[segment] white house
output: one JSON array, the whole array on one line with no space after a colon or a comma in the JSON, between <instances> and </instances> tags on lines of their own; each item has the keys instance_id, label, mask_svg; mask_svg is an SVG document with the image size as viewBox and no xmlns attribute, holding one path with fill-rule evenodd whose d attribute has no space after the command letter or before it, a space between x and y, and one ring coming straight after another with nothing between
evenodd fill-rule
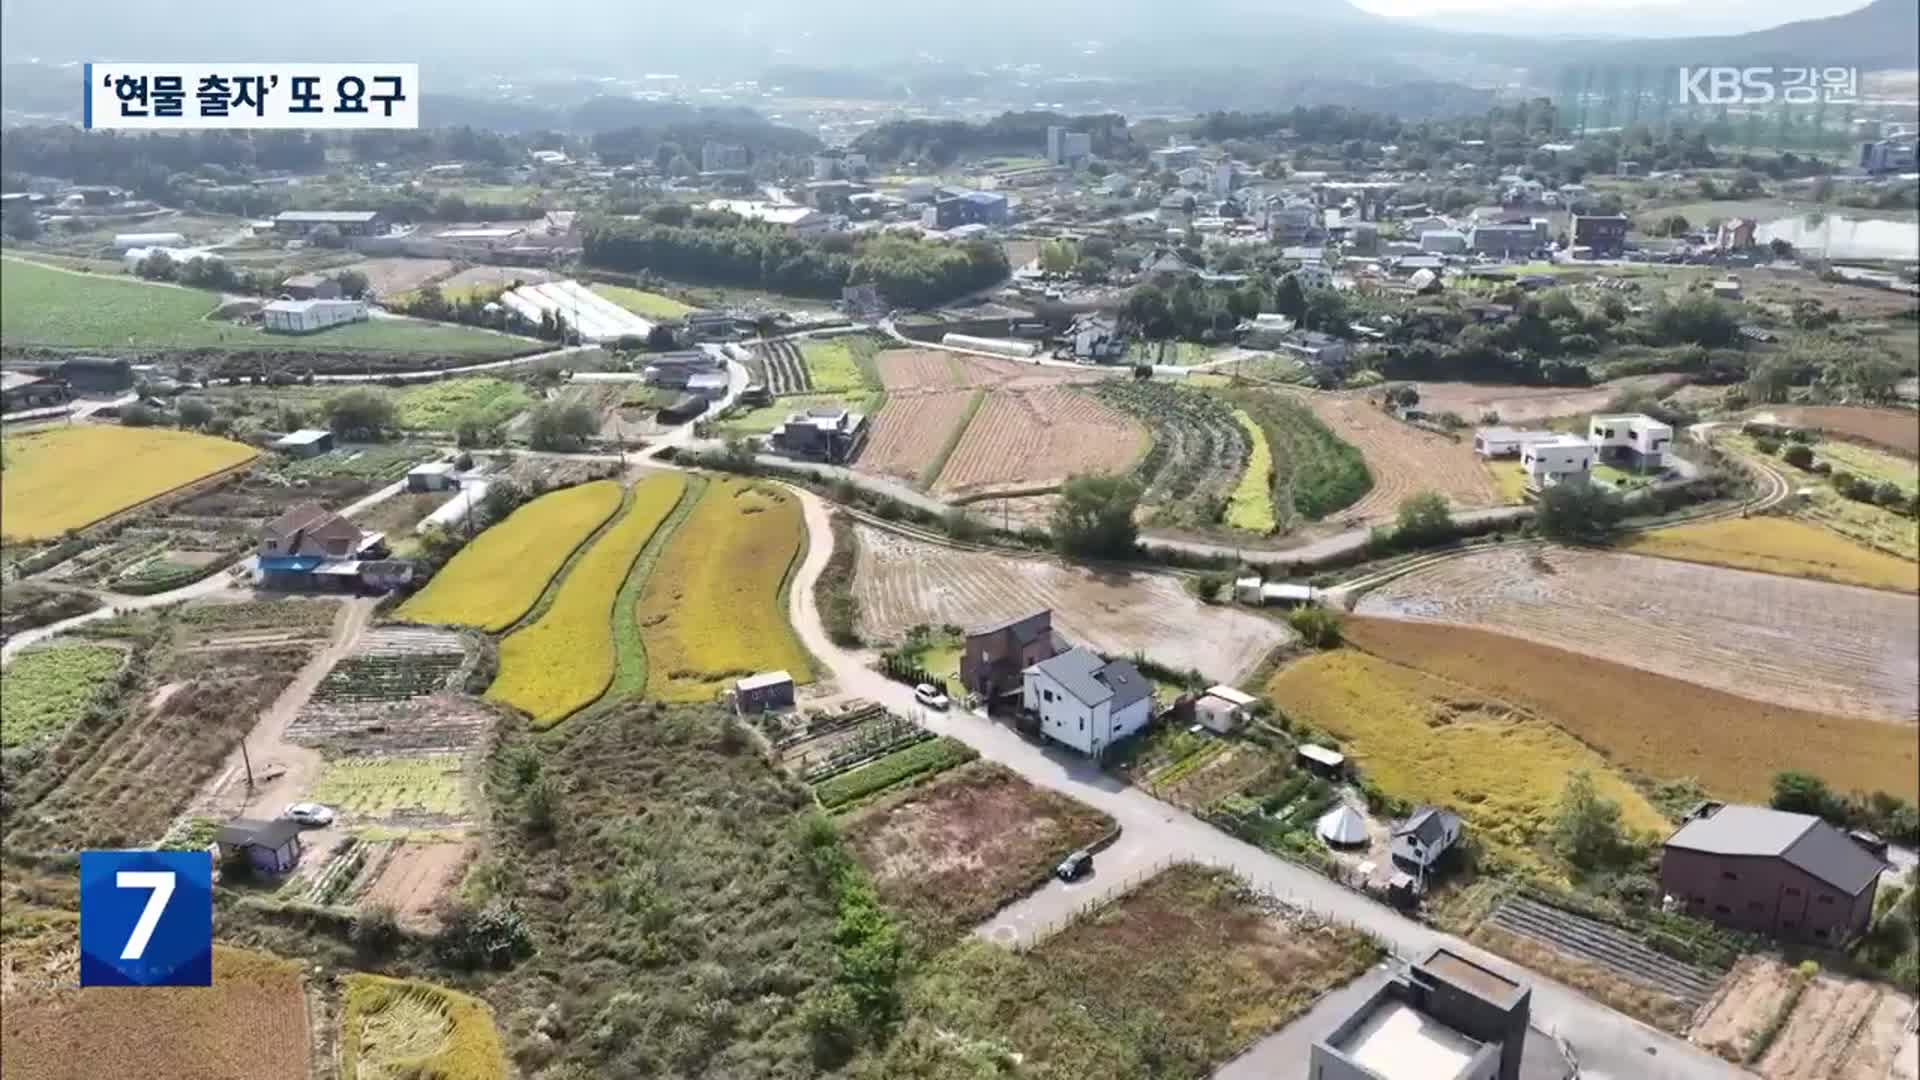
<instances>
[{"instance_id":1,"label":"white house","mask_svg":"<svg viewBox=\"0 0 1920 1080\"><path fill-rule=\"evenodd\" d=\"M1025 709L1038 716L1043 735L1096 757L1116 742L1146 726L1153 713L1152 686L1129 661L1106 661L1084 648L1078 647L1028 667L1022 673L1022 702Z\"/></svg>"},{"instance_id":2,"label":"white house","mask_svg":"<svg viewBox=\"0 0 1920 1080\"><path fill-rule=\"evenodd\" d=\"M1522 450L1522 462L1527 474L1530 488L1540 490L1566 483L1584 484L1588 480L1596 453L1595 448L1586 441L1573 436L1555 436L1525 446Z\"/></svg>"},{"instance_id":3,"label":"white house","mask_svg":"<svg viewBox=\"0 0 1920 1080\"><path fill-rule=\"evenodd\" d=\"M1527 430L1493 426L1476 429L1474 439L1474 451L1481 456L1490 458L1519 456L1528 445L1557 437L1554 432L1541 430Z\"/></svg>"},{"instance_id":4,"label":"white house","mask_svg":"<svg viewBox=\"0 0 1920 1080\"><path fill-rule=\"evenodd\" d=\"M1613 415L1596 415L1591 418L1588 441L1595 451L1597 460L1604 462L1621 462L1641 470L1664 468L1666 451L1673 438L1673 428L1643 414L1617 414Z\"/></svg>"},{"instance_id":5,"label":"white house","mask_svg":"<svg viewBox=\"0 0 1920 1080\"><path fill-rule=\"evenodd\" d=\"M1430 868L1461 837L1462 823L1458 816L1447 810L1431 807L1424 807L1417 810L1404 821L1396 824L1392 830L1391 853L1393 859L1424 871Z\"/></svg>"},{"instance_id":6,"label":"white house","mask_svg":"<svg viewBox=\"0 0 1920 1080\"><path fill-rule=\"evenodd\" d=\"M262 316L265 329L270 332L293 333L309 333L333 326L368 320L368 313L365 301L341 299L307 299L303 300L276 300L262 307Z\"/></svg>"}]
</instances>

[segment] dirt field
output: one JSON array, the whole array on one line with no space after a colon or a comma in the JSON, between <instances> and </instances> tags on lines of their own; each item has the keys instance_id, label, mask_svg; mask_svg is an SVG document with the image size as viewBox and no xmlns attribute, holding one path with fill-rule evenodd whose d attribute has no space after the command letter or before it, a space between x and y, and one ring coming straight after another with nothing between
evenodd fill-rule
<instances>
[{"instance_id":1,"label":"dirt field","mask_svg":"<svg viewBox=\"0 0 1920 1080\"><path fill-rule=\"evenodd\" d=\"M451 260L393 257L371 259L343 268L366 274L370 287L377 295L387 297L418 289L453 272L454 264Z\"/></svg>"},{"instance_id":2,"label":"dirt field","mask_svg":"<svg viewBox=\"0 0 1920 1080\"><path fill-rule=\"evenodd\" d=\"M1074 474L1089 472L1124 472L1147 451L1151 440L1145 428L1133 419L1087 396L1056 387L1022 391L1000 390L991 393L975 415L937 481L936 490L947 495L1054 485Z\"/></svg>"},{"instance_id":3,"label":"dirt field","mask_svg":"<svg viewBox=\"0 0 1920 1080\"><path fill-rule=\"evenodd\" d=\"M957 389L891 394L876 418L856 466L861 470L918 482L947 446L957 426L965 416L974 391Z\"/></svg>"},{"instance_id":4,"label":"dirt field","mask_svg":"<svg viewBox=\"0 0 1920 1080\"><path fill-rule=\"evenodd\" d=\"M1232 681L1251 670L1269 651L1293 637L1281 622L1235 608L1201 605L1175 577L1127 572L1096 571L1042 557L1022 558L963 551L908 539L890 532L859 525L855 584L862 634L872 640L899 640L916 624L971 626L1019 617L1046 607L1053 610L1054 628L1074 642L1122 656L1138 651L1176 669L1197 668L1213 680Z\"/></svg>"},{"instance_id":5,"label":"dirt field","mask_svg":"<svg viewBox=\"0 0 1920 1080\"><path fill-rule=\"evenodd\" d=\"M1064 796L1037 788L1001 766L980 762L949 772L936 782L882 802L861 814L848 829L848 840L890 908L904 914L925 949L936 948L960 936L1007 904L1042 885L1062 857L1103 837L1114 825L1108 816Z\"/></svg>"},{"instance_id":6,"label":"dirt field","mask_svg":"<svg viewBox=\"0 0 1920 1080\"><path fill-rule=\"evenodd\" d=\"M403 843L395 847L359 898L361 908L380 906L390 907L402 921L411 926L429 922L433 908L439 897L456 885L468 862L471 849L466 843L445 842L441 843Z\"/></svg>"},{"instance_id":7,"label":"dirt field","mask_svg":"<svg viewBox=\"0 0 1920 1080\"><path fill-rule=\"evenodd\" d=\"M1420 408L1431 413L1454 412L1474 426L1480 424L1482 415L1489 411L1498 413L1500 425L1515 426L1557 417L1576 415L1602 410L1619 393L1643 390L1661 391L1680 381L1680 375L1648 375L1623 378L1587 388L1563 387L1530 387L1462 382L1414 382L1420 396Z\"/></svg>"},{"instance_id":8,"label":"dirt field","mask_svg":"<svg viewBox=\"0 0 1920 1080\"><path fill-rule=\"evenodd\" d=\"M1366 495L1338 515L1341 520L1378 521L1393 518L1403 498L1429 489L1445 496L1456 506L1469 508L1499 505L1503 500L1490 472L1473 452L1470 438L1457 441L1412 427L1391 417L1360 396L1319 395L1304 398L1316 416L1338 437L1361 450L1375 484Z\"/></svg>"},{"instance_id":9,"label":"dirt field","mask_svg":"<svg viewBox=\"0 0 1920 1080\"><path fill-rule=\"evenodd\" d=\"M1887 987L1829 974L1819 974L1807 985L1786 1023L1754 1068L1769 1080L1882 1080L1899 1049L1905 1021L1913 1014L1914 1002ZM1688 1036L1695 1042L1733 1060L1743 1060L1760 1032L1786 1003L1794 977L1793 968L1776 956L1750 956L1742 960L1703 1011Z\"/></svg>"},{"instance_id":10,"label":"dirt field","mask_svg":"<svg viewBox=\"0 0 1920 1080\"><path fill-rule=\"evenodd\" d=\"M875 362L884 387L890 393L900 391L988 387L1010 389L1026 389L1063 383L1093 381L1107 376L1096 369L1083 371L1016 361L964 355L933 349L892 349L877 353Z\"/></svg>"},{"instance_id":11,"label":"dirt field","mask_svg":"<svg viewBox=\"0 0 1920 1080\"><path fill-rule=\"evenodd\" d=\"M478 286L509 286L516 281L527 283L539 283L552 280L557 276L548 271L530 267L473 266L463 270L440 283L444 290L469 289Z\"/></svg>"},{"instance_id":12,"label":"dirt field","mask_svg":"<svg viewBox=\"0 0 1920 1080\"><path fill-rule=\"evenodd\" d=\"M1831 713L1911 723L1920 717L1920 616L1911 598L1892 593L1653 558L1565 549L1508 548L1442 562L1389 583L1360 600L1358 614L1482 627L1765 701Z\"/></svg>"},{"instance_id":13,"label":"dirt field","mask_svg":"<svg viewBox=\"0 0 1920 1080\"><path fill-rule=\"evenodd\" d=\"M1818 428L1833 436L1853 438L1895 450L1909 457L1920 457L1920 415L1909 409L1890 409L1832 406L1771 407L1751 418L1794 426Z\"/></svg>"}]
</instances>

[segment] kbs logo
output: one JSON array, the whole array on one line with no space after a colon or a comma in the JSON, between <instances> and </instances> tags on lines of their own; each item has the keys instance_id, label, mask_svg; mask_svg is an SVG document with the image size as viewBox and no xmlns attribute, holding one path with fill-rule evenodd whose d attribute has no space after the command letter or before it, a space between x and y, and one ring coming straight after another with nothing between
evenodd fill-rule
<instances>
[{"instance_id":1,"label":"kbs logo","mask_svg":"<svg viewBox=\"0 0 1920 1080\"><path fill-rule=\"evenodd\" d=\"M211 854L205 851L91 851L81 853L81 912L80 941L82 986L211 986L212 933Z\"/></svg>"},{"instance_id":2,"label":"kbs logo","mask_svg":"<svg viewBox=\"0 0 1920 1080\"><path fill-rule=\"evenodd\" d=\"M1819 101L1844 104L1857 102L1858 72L1855 68L1683 67L1678 70L1681 104L1726 104L1759 105L1780 101L1791 104L1809 104Z\"/></svg>"}]
</instances>

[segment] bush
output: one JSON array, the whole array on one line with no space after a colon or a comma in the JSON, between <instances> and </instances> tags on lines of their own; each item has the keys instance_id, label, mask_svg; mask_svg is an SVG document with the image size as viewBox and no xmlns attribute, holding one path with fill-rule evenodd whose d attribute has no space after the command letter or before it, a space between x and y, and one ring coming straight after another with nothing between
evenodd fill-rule
<instances>
[{"instance_id":1,"label":"bush","mask_svg":"<svg viewBox=\"0 0 1920 1080\"><path fill-rule=\"evenodd\" d=\"M1760 436L1754 440L1756 448L1765 455L1772 456L1777 454L1781 445L1779 439L1769 436Z\"/></svg>"},{"instance_id":2,"label":"bush","mask_svg":"<svg viewBox=\"0 0 1920 1080\"><path fill-rule=\"evenodd\" d=\"M1597 487L1563 484L1545 489L1536 503L1535 527L1541 535L1553 539L1585 543L1604 542L1625 512L1618 497Z\"/></svg>"},{"instance_id":3,"label":"bush","mask_svg":"<svg viewBox=\"0 0 1920 1080\"><path fill-rule=\"evenodd\" d=\"M1289 616L1288 620L1293 629L1300 634L1305 644L1315 648L1328 649L1337 647L1342 642L1342 620L1339 613L1324 607L1310 605L1295 609Z\"/></svg>"},{"instance_id":4,"label":"bush","mask_svg":"<svg viewBox=\"0 0 1920 1080\"><path fill-rule=\"evenodd\" d=\"M1813 463L1813 453L1810 447L1804 444L1796 442L1786 447L1781 454L1782 459L1788 464L1801 469L1809 469Z\"/></svg>"},{"instance_id":5,"label":"bush","mask_svg":"<svg viewBox=\"0 0 1920 1080\"><path fill-rule=\"evenodd\" d=\"M1229 583L1227 575L1215 573L1205 573L1195 579L1194 589L1196 594L1204 603L1213 604L1218 603L1221 593Z\"/></svg>"},{"instance_id":6,"label":"bush","mask_svg":"<svg viewBox=\"0 0 1920 1080\"><path fill-rule=\"evenodd\" d=\"M364 958L384 958L396 951L404 935L392 906L380 904L362 909L356 913L349 935L351 942Z\"/></svg>"},{"instance_id":7,"label":"bush","mask_svg":"<svg viewBox=\"0 0 1920 1080\"><path fill-rule=\"evenodd\" d=\"M440 913L441 929L432 942L435 957L441 964L465 970L487 968L504 969L533 952L533 944L524 916L510 903L496 901L478 909L468 904L457 901L444 905Z\"/></svg>"},{"instance_id":8,"label":"bush","mask_svg":"<svg viewBox=\"0 0 1920 1080\"><path fill-rule=\"evenodd\" d=\"M1899 486L1891 481L1883 481L1874 488L1874 500L1878 505L1891 509L1900 509L1907 503L1907 497Z\"/></svg>"}]
</instances>

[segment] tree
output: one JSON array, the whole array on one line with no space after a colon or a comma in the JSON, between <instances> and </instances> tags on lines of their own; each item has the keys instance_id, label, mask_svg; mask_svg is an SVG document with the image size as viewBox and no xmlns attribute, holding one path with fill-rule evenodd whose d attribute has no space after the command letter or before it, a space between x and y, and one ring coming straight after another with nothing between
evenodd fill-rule
<instances>
[{"instance_id":1,"label":"tree","mask_svg":"<svg viewBox=\"0 0 1920 1080\"><path fill-rule=\"evenodd\" d=\"M1619 499L1611 493L1590 485L1562 483L1544 489L1536 504L1535 525L1540 534L1552 539L1584 543L1603 543L1623 515L1623 509Z\"/></svg>"},{"instance_id":2,"label":"tree","mask_svg":"<svg viewBox=\"0 0 1920 1080\"><path fill-rule=\"evenodd\" d=\"M136 273L143 278L158 281L172 281L177 275L177 264L166 251L154 251L139 262L136 267Z\"/></svg>"},{"instance_id":3,"label":"tree","mask_svg":"<svg viewBox=\"0 0 1920 1080\"><path fill-rule=\"evenodd\" d=\"M1112 475L1091 474L1071 477L1062 488L1060 502L1051 519L1051 532L1057 548L1065 554L1097 558L1129 558L1135 553L1138 533L1134 518L1142 493L1139 484L1128 478Z\"/></svg>"},{"instance_id":4,"label":"tree","mask_svg":"<svg viewBox=\"0 0 1920 1080\"><path fill-rule=\"evenodd\" d=\"M1424 491L1410 496L1402 501L1398 509L1394 538L1411 546L1440 542L1451 537L1455 527L1446 499L1436 492Z\"/></svg>"},{"instance_id":5,"label":"tree","mask_svg":"<svg viewBox=\"0 0 1920 1080\"><path fill-rule=\"evenodd\" d=\"M1298 322L1304 317L1307 309L1306 295L1296 274L1289 273L1281 278L1275 292L1275 311Z\"/></svg>"},{"instance_id":6,"label":"tree","mask_svg":"<svg viewBox=\"0 0 1920 1080\"><path fill-rule=\"evenodd\" d=\"M341 271L334 276L334 281L339 287L343 296L350 299L362 299L371 285L366 273L356 270L348 269Z\"/></svg>"},{"instance_id":7,"label":"tree","mask_svg":"<svg viewBox=\"0 0 1920 1080\"><path fill-rule=\"evenodd\" d=\"M120 413L120 419L123 426L134 427L151 427L160 423L163 417L157 410L141 404L132 404L124 407Z\"/></svg>"},{"instance_id":8,"label":"tree","mask_svg":"<svg viewBox=\"0 0 1920 1080\"><path fill-rule=\"evenodd\" d=\"M341 248L345 246L345 241L339 229L332 225L320 225L309 234L308 240L314 247L331 248Z\"/></svg>"},{"instance_id":9,"label":"tree","mask_svg":"<svg viewBox=\"0 0 1920 1080\"><path fill-rule=\"evenodd\" d=\"M3 217L0 217L0 232L8 238L21 243L31 242L39 237L42 231L40 224L31 207L20 201L16 201L8 206Z\"/></svg>"},{"instance_id":10,"label":"tree","mask_svg":"<svg viewBox=\"0 0 1920 1080\"><path fill-rule=\"evenodd\" d=\"M1071 272L1076 262L1076 252L1072 244L1061 240L1053 240L1042 246L1039 256L1039 262L1042 270L1049 274L1063 276Z\"/></svg>"},{"instance_id":11,"label":"tree","mask_svg":"<svg viewBox=\"0 0 1920 1080\"><path fill-rule=\"evenodd\" d=\"M323 410L329 428L340 439L350 441L380 441L398 428L394 404L385 394L369 389L359 388L345 391L328 400Z\"/></svg>"},{"instance_id":12,"label":"tree","mask_svg":"<svg viewBox=\"0 0 1920 1080\"><path fill-rule=\"evenodd\" d=\"M178 403L176 411L179 424L182 428L202 428L214 418L214 410L206 401L195 398L183 398Z\"/></svg>"},{"instance_id":13,"label":"tree","mask_svg":"<svg viewBox=\"0 0 1920 1080\"><path fill-rule=\"evenodd\" d=\"M569 452L580 450L599 430L599 418L592 409L583 404L564 404L557 402L550 402L534 407L529 424L529 446L538 450Z\"/></svg>"},{"instance_id":14,"label":"tree","mask_svg":"<svg viewBox=\"0 0 1920 1080\"><path fill-rule=\"evenodd\" d=\"M1788 770L1775 774L1770 805L1773 809L1828 818L1836 817L1840 806L1839 802L1823 780L1812 774L1796 770Z\"/></svg>"},{"instance_id":15,"label":"tree","mask_svg":"<svg viewBox=\"0 0 1920 1080\"><path fill-rule=\"evenodd\" d=\"M664 324L656 323L650 330L645 340L646 348L651 351L667 351L673 349L675 345L675 338L672 329Z\"/></svg>"},{"instance_id":16,"label":"tree","mask_svg":"<svg viewBox=\"0 0 1920 1080\"><path fill-rule=\"evenodd\" d=\"M484 523L493 523L504 519L529 499L529 493L517 483L507 478L491 483L475 509Z\"/></svg>"},{"instance_id":17,"label":"tree","mask_svg":"<svg viewBox=\"0 0 1920 1080\"><path fill-rule=\"evenodd\" d=\"M1343 620L1337 611L1314 604L1310 604L1294 609L1288 616L1289 625L1300 635L1304 643L1314 648L1329 649L1337 647L1343 639Z\"/></svg>"},{"instance_id":18,"label":"tree","mask_svg":"<svg viewBox=\"0 0 1920 1080\"><path fill-rule=\"evenodd\" d=\"M1785 448L1781 456L1786 463L1803 470L1811 468L1814 458L1811 448L1801 443L1792 443Z\"/></svg>"},{"instance_id":19,"label":"tree","mask_svg":"<svg viewBox=\"0 0 1920 1080\"><path fill-rule=\"evenodd\" d=\"M1553 844L1556 852L1570 864L1588 870L1601 869L1621 861L1634 847L1622 828L1620 804L1599 795L1589 771L1577 770L1569 777L1557 809L1552 829Z\"/></svg>"}]
</instances>

